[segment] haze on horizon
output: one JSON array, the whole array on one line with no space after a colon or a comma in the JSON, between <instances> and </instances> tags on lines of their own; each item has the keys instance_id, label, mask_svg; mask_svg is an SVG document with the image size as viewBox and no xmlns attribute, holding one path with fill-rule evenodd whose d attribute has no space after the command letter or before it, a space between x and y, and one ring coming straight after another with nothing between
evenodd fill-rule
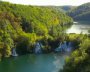
<instances>
[{"instance_id":1,"label":"haze on horizon","mask_svg":"<svg viewBox=\"0 0 90 72\"><path fill-rule=\"evenodd\" d=\"M68 5L77 6L85 3L90 2L90 0L2 0L0 1L4 1L17 4L21 4L28 5L32 5L45 6L50 5L55 6L59 6Z\"/></svg>"}]
</instances>

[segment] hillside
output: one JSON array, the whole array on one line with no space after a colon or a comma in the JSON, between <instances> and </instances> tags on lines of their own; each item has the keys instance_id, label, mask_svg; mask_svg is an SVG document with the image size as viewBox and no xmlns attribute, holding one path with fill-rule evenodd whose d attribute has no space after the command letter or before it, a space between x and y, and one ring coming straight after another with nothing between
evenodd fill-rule
<instances>
[{"instance_id":1,"label":"hillside","mask_svg":"<svg viewBox=\"0 0 90 72\"><path fill-rule=\"evenodd\" d=\"M77 7L75 6L70 6L66 5L68 6L61 6L61 9L66 12L67 12Z\"/></svg>"},{"instance_id":2,"label":"hillside","mask_svg":"<svg viewBox=\"0 0 90 72\"><path fill-rule=\"evenodd\" d=\"M90 3L87 3L83 4L75 8L68 12L68 15L72 17L73 19L78 20L90 20Z\"/></svg>"},{"instance_id":3,"label":"hillside","mask_svg":"<svg viewBox=\"0 0 90 72\"><path fill-rule=\"evenodd\" d=\"M45 42L47 44L46 40L47 42L48 38L49 40L53 40L60 37L61 35L62 37L62 30L65 29L66 25L68 25L72 23L72 19L68 16L61 12L59 12L53 9L54 8L44 7L29 6L25 5L13 4L6 2L0 2L0 57L7 57L11 56L11 52L12 48L16 48L18 53L20 54L24 54L28 52L33 52L33 48L36 42L42 40L44 42L44 46L45 50L48 50L48 48L50 49L51 47L47 45L48 46L45 46ZM64 23L65 25L63 28Z\"/></svg>"}]
</instances>

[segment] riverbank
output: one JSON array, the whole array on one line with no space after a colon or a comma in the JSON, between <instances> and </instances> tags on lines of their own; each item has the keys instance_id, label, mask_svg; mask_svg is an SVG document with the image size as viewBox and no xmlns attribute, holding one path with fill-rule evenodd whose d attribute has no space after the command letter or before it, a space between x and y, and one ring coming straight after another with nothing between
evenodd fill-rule
<instances>
[{"instance_id":1,"label":"riverbank","mask_svg":"<svg viewBox=\"0 0 90 72\"><path fill-rule=\"evenodd\" d=\"M46 54L44 53L48 54L46 53L56 52L54 53L58 52L61 53L66 52L70 52L78 48L79 48L79 44L83 41L83 39L88 37L90 35L84 34L67 34L63 37L65 38L59 38L52 40L48 39L44 40L46 39L42 39L41 41L36 42L36 44L32 47L30 51L24 48L24 50L20 48L20 50L16 48L15 50L11 50L15 52L11 52L14 54L11 56L20 56L26 54L34 54L32 53L37 54ZM16 54L18 55L13 55Z\"/></svg>"}]
</instances>

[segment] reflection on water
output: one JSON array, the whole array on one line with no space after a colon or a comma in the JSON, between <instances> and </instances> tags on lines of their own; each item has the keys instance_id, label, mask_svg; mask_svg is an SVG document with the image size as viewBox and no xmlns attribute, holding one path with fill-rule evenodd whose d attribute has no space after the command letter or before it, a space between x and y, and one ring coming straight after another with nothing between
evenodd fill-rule
<instances>
[{"instance_id":1,"label":"reflection on water","mask_svg":"<svg viewBox=\"0 0 90 72\"><path fill-rule=\"evenodd\" d=\"M88 21L78 21L78 22L73 24L66 32L67 33L74 33L78 34L83 33L84 34L88 34L88 30L90 29L90 22Z\"/></svg>"},{"instance_id":2,"label":"reflection on water","mask_svg":"<svg viewBox=\"0 0 90 72\"><path fill-rule=\"evenodd\" d=\"M61 55L54 55L55 61L53 62L56 68L53 72L57 72L61 69L63 69L63 66L65 62L65 57L67 56Z\"/></svg>"},{"instance_id":3,"label":"reflection on water","mask_svg":"<svg viewBox=\"0 0 90 72\"><path fill-rule=\"evenodd\" d=\"M62 54L63 55L59 54L55 54L51 53L52 54L45 54L35 55L33 54L21 56L15 58L11 58L5 59L4 60L0 62L0 72L58 72L59 69L60 71L60 67L62 69L65 62L65 59L66 55Z\"/></svg>"}]
</instances>

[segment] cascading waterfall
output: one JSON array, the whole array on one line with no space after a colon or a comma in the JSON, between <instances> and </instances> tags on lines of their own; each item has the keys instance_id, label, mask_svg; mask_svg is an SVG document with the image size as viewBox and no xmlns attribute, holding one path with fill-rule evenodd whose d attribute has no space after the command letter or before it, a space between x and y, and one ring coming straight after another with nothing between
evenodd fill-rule
<instances>
[{"instance_id":1,"label":"cascading waterfall","mask_svg":"<svg viewBox=\"0 0 90 72\"><path fill-rule=\"evenodd\" d=\"M42 53L42 49L40 48L42 48L42 44L38 42L37 42L35 46L35 51L33 51L37 54Z\"/></svg>"},{"instance_id":2,"label":"cascading waterfall","mask_svg":"<svg viewBox=\"0 0 90 72\"><path fill-rule=\"evenodd\" d=\"M10 55L14 56L18 56L17 51L16 53L16 48L12 48L12 54Z\"/></svg>"},{"instance_id":3,"label":"cascading waterfall","mask_svg":"<svg viewBox=\"0 0 90 72\"><path fill-rule=\"evenodd\" d=\"M64 41L64 43L60 43L59 47L54 50L57 52L65 52L63 51L70 52L72 49L72 42L68 42Z\"/></svg>"}]
</instances>

